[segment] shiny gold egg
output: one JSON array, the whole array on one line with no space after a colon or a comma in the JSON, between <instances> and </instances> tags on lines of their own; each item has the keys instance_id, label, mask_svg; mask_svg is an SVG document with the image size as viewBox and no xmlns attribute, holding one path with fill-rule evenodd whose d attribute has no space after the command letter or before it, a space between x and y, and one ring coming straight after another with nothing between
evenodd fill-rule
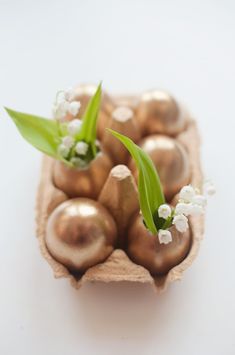
<instances>
[{"instance_id":1,"label":"shiny gold egg","mask_svg":"<svg viewBox=\"0 0 235 355\"><path fill-rule=\"evenodd\" d=\"M102 98L100 110L97 123L97 136L100 140L101 139L104 133L108 123L111 117L112 112L114 108L114 104L112 100L108 94L104 91L102 89ZM85 84L78 86L74 89L75 91L75 96L73 100L78 101L80 101L81 105L81 107L77 115L77 118L82 118L87 106L89 101L95 93L97 86L92 84ZM71 114L67 114L66 120L70 120L74 118Z\"/></svg>"},{"instance_id":2,"label":"shiny gold egg","mask_svg":"<svg viewBox=\"0 0 235 355\"><path fill-rule=\"evenodd\" d=\"M186 118L175 99L168 93L164 91L156 90L151 90L142 94L139 103L137 107L137 119L143 134L146 135L150 134L159 133L169 135L175 135L179 133L184 130L186 123Z\"/></svg>"},{"instance_id":3,"label":"shiny gold egg","mask_svg":"<svg viewBox=\"0 0 235 355\"><path fill-rule=\"evenodd\" d=\"M152 275L159 275L166 274L171 269L183 261L187 255L189 251L191 243L191 235L189 229L183 233L178 232L174 226L169 229L172 235L172 242L165 244L160 244L158 236L150 233L143 224L142 218L139 213L134 219L129 229L128 234L127 254L133 262L142 266L149 270Z\"/></svg>"},{"instance_id":4,"label":"shiny gold egg","mask_svg":"<svg viewBox=\"0 0 235 355\"><path fill-rule=\"evenodd\" d=\"M65 201L53 211L48 220L46 232L46 245L51 255L58 261L70 269L82 272L95 265L105 260L113 251L117 236L117 229L114 220L108 211L98 202L85 198L79 198Z\"/></svg>"},{"instance_id":5,"label":"shiny gold egg","mask_svg":"<svg viewBox=\"0 0 235 355\"><path fill-rule=\"evenodd\" d=\"M97 154L96 158L91 161L87 167L83 168L71 168L67 166L62 162L56 160L53 171L53 181L56 187L63 191L67 196L72 197L86 197L96 199L98 196L112 168L113 164L108 156L101 151Z\"/></svg>"},{"instance_id":6,"label":"shiny gold egg","mask_svg":"<svg viewBox=\"0 0 235 355\"><path fill-rule=\"evenodd\" d=\"M180 190L182 186L186 185L190 179L190 166L188 154L182 145L174 139L166 136L160 135L152 135L142 140L139 145L151 158L158 172L163 188L166 199L170 201L176 193ZM137 182L138 177L138 173L135 162L131 159L129 166Z\"/></svg>"}]
</instances>

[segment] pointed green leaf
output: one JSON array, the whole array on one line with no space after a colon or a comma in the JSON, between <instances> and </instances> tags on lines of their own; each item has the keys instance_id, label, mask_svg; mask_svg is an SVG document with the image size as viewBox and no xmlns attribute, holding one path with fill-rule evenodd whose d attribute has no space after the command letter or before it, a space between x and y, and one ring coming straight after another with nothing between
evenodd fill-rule
<instances>
[{"instance_id":1,"label":"pointed green leaf","mask_svg":"<svg viewBox=\"0 0 235 355\"><path fill-rule=\"evenodd\" d=\"M39 150L44 153L55 158L59 159L57 152L57 148L59 141L59 127L57 121L47 119L32 115L15 111L8 108L5 108L7 112L14 122L22 136L32 145Z\"/></svg>"},{"instance_id":2,"label":"pointed green leaf","mask_svg":"<svg viewBox=\"0 0 235 355\"><path fill-rule=\"evenodd\" d=\"M101 83L100 83L95 93L89 102L83 117L81 130L77 137L78 140L83 140L89 144L90 144L94 155L96 154L96 148L95 144L96 138L96 132L97 120L101 102L101 93L102 95Z\"/></svg>"},{"instance_id":3,"label":"pointed green leaf","mask_svg":"<svg viewBox=\"0 0 235 355\"><path fill-rule=\"evenodd\" d=\"M160 180L158 174L154 165L152 161L148 155L129 138L113 130L109 129L110 132L123 143L130 153L135 161L139 172L138 185L139 196L140 208L142 212L145 223L148 229L153 233L157 233L157 229L154 220L154 214L160 205L164 203L165 199L163 194Z\"/></svg>"}]
</instances>

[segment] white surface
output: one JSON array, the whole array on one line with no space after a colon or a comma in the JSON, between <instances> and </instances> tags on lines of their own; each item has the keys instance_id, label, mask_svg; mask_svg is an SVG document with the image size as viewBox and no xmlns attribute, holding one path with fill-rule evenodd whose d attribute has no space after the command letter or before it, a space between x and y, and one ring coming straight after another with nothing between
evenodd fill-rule
<instances>
[{"instance_id":1,"label":"white surface","mask_svg":"<svg viewBox=\"0 0 235 355\"><path fill-rule=\"evenodd\" d=\"M235 282L234 191L235 172L234 163L235 142L234 133L235 25L234 18L235 4L233 0L209 1L104 1L4 1L0 0L0 41L1 45L0 64L0 145L1 157L0 204L0 286L0 355L69 355L80 354L103 355L118 354L153 355L157 354L204 355L235 354ZM51 268L41 257L35 237L34 207L41 155L24 142L2 109L3 105L35 114L48 115L56 91L79 82L98 82L102 78L104 87L114 92L137 91L151 87L167 88L188 105L198 120L203 138L203 158L206 174L214 179L219 192L208 206L206 234L199 256L191 268L186 272L182 281L171 286L165 294L155 295L150 288L133 284L87 285L78 292L74 291L66 281L53 279Z\"/></svg>"}]
</instances>

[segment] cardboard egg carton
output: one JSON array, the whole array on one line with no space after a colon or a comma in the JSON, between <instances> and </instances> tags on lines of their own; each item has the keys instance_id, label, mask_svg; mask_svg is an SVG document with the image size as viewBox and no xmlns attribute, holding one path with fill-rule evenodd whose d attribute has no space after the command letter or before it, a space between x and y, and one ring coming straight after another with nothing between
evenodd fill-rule
<instances>
[{"instance_id":1,"label":"cardboard egg carton","mask_svg":"<svg viewBox=\"0 0 235 355\"><path fill-rule=\"evenodd\" d=\"M50 214L57 206L69 198L53 185L52 176L54 160L45 156L42 163L41 178L38 191L36 210L37 235L42 255L52 267L55 278L68 278L73 286L78 289L83 283L96 281L107 282L113 282L124 281L146 283L151 285L156 289L161 291L166 289L167 285L173 281L181 279L184 271L191 265L197 254L201 240L203 236L204 222L204 216L195 217L191 217L190 221L190 225L192 241L188 255L181 263L171 269L166 275L162 276L153 277L147 269L131 261L123 249L115 249L111 255L103 262L88 269L84 274L79 276L71 273L68 269L53 258L46 247L45 238L47 221ZM131 218L139 209L137 190L136 184L130 171L125 165L116 165L110 172L109 176L99 196L98 200L106 207L113 216L117 224L119 237L125 239L128 224ZM190 183L194 186L201 186L202 180L202 173L200 163L200 140L197 127L195 122L192 118L188 117L186 127L184 131L175 137L186 149L189 157L191 172L191 179ZM132 97L124 96L115 99L116 105L124 105L129 107L134 110L139 97Z\"/></svg>"}]
</instances>

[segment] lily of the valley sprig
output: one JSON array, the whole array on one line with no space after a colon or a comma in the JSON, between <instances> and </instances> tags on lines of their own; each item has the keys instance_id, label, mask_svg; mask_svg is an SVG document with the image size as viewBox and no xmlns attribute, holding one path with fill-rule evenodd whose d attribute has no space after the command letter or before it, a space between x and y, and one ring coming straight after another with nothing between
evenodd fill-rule
<instances>
[{"instance_id":1,"label":"lily of the valley sprig","mask_svg":"<svg viewBox=\"0 0 235 355\"><path fill-rule=\"evenodd\" d=\"M96 139L96 126L101 100L101 83L90 101L83 116L82 120L78 119L74 119L66 123L65 118L68 113L75 117L78 113L80 108L80 102L74 101L74 92L72 89L58 92L53 108L54 120L44 118L19 112L6 108L9 115L13 120L21 134L26 140L36 148L46 154L58 160L62 161L68 166L76 168L81 168L85 167L95 158L99 148Z\"/></svg>"},{"instance_id":2,"label":"lily of the valley sprig","mask_svg":"<svg viewBox=\"0 0 235 355\"><path fill-rule=\"evenodd\" d=\"M190 185L185 186L180 190L178 202L174 208L165 203L165 199L162 188L159 176L149 156L129 138L113 130L109 130L115 137L121 141L131 154L137 166L139 174L138 183L138 191L141 213L142 211L143 221L147 229L153 234L158 235L159 241L162 244L167 244L172 241L172 235L169 229L173 224L179 232L184 233L189 228L188 217L203 214L207 203L206 195L212 195L215 191L214 185L210 182L206 182L205 187L205 194L201 194L199 190Z\"/></svg>"},{"instance_id":3,"label":"lily of the valley sprig","mask_svg":"<svg viewBox=\"0 0 235 355\"><path fill-rule=\"evenodd\" d=\"M54 118L59 121L63 122L65 119L67 114L69 113L73 116L75 117L78 113L81 106L80 102L74 100L75 96L75 92L73 88L70 88L66 90L61 90L57 92L55 101L53 105L52 112Z\"/></svg>"},{"instance_id":4,"label":"lily of the valley sprig","mask_svg":"<svg viewBox=\"0 0 235 355\"><path fill-rule=\"evenodd\" d=\"M204 194L201 193L198 188L194 188L193 186L189 185L182 187L179 193L179 199L174 209L166 204L159 206L158 211L158 216L166 220L170 220L170 225L175 225L176 229L180 232L185 232L189 228L188 219L189 216L195 216L203 214L205 212L205 208L207 204L207 196L213 195L215 192L215 188L212 182L207 181L204 186ZM158 234L160 243L164 243L166 244L172 240L171 232L164 230L164 223L162 228ZM168 228L168 222L167 225Z\"/></svg>"}]
</instances>

